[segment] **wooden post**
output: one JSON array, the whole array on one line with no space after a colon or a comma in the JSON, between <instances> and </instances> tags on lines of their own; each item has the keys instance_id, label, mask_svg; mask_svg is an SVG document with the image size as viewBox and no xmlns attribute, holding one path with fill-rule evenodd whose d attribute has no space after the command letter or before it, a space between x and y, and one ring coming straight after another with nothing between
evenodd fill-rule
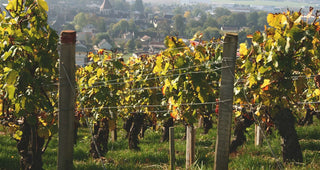
<instances>
[{"instance_id":1,"label":"wooden post","mask_svg":"<svg viewBox=\"0 0 320 170\"><path fill-rule=\"evenodd\" d=\"M204 122L203 118L204 120L203 116L200 116L199 120L198 118L198 128L202 128L203 126L203 120Z\"/></svg>"},{"instance_id":2,"label":"wooden post","mask_svg":"<svg viewBox=\"0 0 320 170\"><path fill-rule=\"evenodd\" d=\"M73 156L74 134L74 130L75 102L75 53L76 31L63 31L61 34L61 43L59 76L60 76L59 83L59 100L58 104L59 108L58 125L59 140L58 145L58 170L68 170L73 169Z\"/></svg>"},{"instance_id":3,"label":"wooden post","mask_svg":"<svg viewBox=\"0 0 320 170\"><path fill-rule=\"evenodd\" d=\"M169 146L170 162L170 170L175 170L175 149L174 134L174 127L169 127Z\"/></svg>"},{"instance_id":4,"label":"wooden post","mask_svg":"<svg viewBox=\"0 0 320 170\"><path fill-rule=\"evenodd\" d=\"M237 48L238 35L233 33L227 33L224 41L223 50L223 57L221 73L220 101L219 106L219 112L218 125L216 145L214 170L228 170L229 154L230 140L231 134L231 130L233 107L233 94L234 82L235 62L236 58Z\"/></svg>"},{"instance_id":5,"label":"wooden post","mask_svg":"<svg viewBox=\"0 0 320 170\"><path fill-rule=\"evenodd\" d=\"M112 142L118 141L117 140L117 131L116 124L116 120L109 120L109 127L111 135L111 138Z\"/></svg>"},{"instance_id":6,"label":"wooden post","mask_svg":"<svg viewBox=\"0 0 320 170\"><path fill-rule=\"evenodd\" d=\"M262 128L264 128L259 126L259 125L255 124L255 146L261 146L263 141L263 136L261 127ZM260 125L262 126L264 125L262 124Z\"/></svg>"},{"instance_id":7,"label":"wooden post","mask_svg":"<svg viewBox=\"0 0 320 170\"><path fill-rule=\"evenodd\" d=\"M191 167L194 162L195 156L195 131L193 126L189 125L187 126L186 139L186 168L187 170L191 168Z\"/></svg>"}]
</instances>

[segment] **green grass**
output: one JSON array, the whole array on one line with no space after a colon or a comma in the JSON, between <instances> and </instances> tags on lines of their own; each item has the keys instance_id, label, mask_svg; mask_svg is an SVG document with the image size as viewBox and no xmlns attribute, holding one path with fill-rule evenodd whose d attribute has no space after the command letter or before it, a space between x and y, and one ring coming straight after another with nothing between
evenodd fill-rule
<instances>
[{"instance_id":1,"label":"green grass","mask_svg":"<svg viewBox=\"0 0 320 170\"><path fill-rule=\"evenodd\" d=\"M109 152L101 159L92 159L89 155L90 137L88 128L82 127L79 131L77 143L74 148L74 169L85 170L103 170L102 160L106 169L116 170L139 169L169 169L169 154L168 143L160 143L161 131L155 131L148 129L145 134L145 138L141 139L139 146L142 151L133 151L128 149L128 142L125 138L125 133L122 129L118 131L118 140L115 142L109 142ZM274 130L272 134L267 136L270 147L265 139L261 147L255 147L253 142L254 136L254 127L250 127L247 136L247 142L242 146L238 148L237 153L230 155L229 169L278 169L277 160L281 162L281 142L279 134ZM320 121L316 120L312 126L297 127L297 132L299 137L304 159L303 163L297 165L293 164L283 164L284 168L289 169L320 169ZM202 135L203 129L196 129L196 161L192 169L212 169L214 162L214 154L216 134L216 124L207 135ZM19 169L19 156L16 147L16 142L8 135L0 134L0 169ZM182 140L185 130L183 125L177 124L175 128L176 169L185 169L185 140ZM58 142L56 137L50 143L48 148L43 157L44 164L43 168L47 170L56 169ZM0 131L6 131L2 127ZM271 149L274 152L273 156Z\"/></svg>"}]
</instances>

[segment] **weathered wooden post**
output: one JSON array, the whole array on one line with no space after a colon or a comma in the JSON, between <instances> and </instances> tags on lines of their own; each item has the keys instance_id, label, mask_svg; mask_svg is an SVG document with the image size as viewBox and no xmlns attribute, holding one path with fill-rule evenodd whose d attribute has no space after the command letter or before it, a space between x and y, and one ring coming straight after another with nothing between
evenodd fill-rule
<instances>
[{"instance_id":1,"label":"weathered wooden post","mask_svg":"<svg viewBox=\"0 0 320 170\"><path fill-rule=\"evenodd\" d=\"M215 156L215 160L214 169L217 170L227 170L228 168L229 154L229 150L231 133L231 129L233 108L233 95L234 81L235 63L236 59L237 47L238 35L234 33L227 33L224 42L223 49L223 53L221 73L220 101L219 106L219 111L218 126Z\"/></svg>"},{"instance_id":2,"label":"weathered wooden post","mask_svg":"<svg viewBox=\"0 0 320 170\"><path fill-rule=\"evenodd\" d=\"M188 125L187 127L186 136L186 168L187 170L191 168L192 164L194 163L195 157L195 130L193 126L192 125Z\"/></svg>"},{"instance_id":3,"label":"weathered wooden post","mask_svg":"<svg viewBox=\"0 0 320 170\"><path fill-rule=\"evenodd\" d=\"M170 127L169 130L169 147L170 163L170 170L175 170L175 149L174 134L174 127Z\"/></svg>"},{"instance_id":4,"label":"weathered wooden post","mask_svg":"<svg viewBox=\"0 0 320 170\"><path fill-rule=\"evenodd\" d=\"M117 140L117 133L116 120L109 120L109 130L111 134L111 138L112 142L118 141Z\"/></svg>"},{"instance_id":5,"label":"weathered wooden post","mask_svg":"<svg viewBox=\"0 0 320 170\"><path fill-rule=\"evenodd\" d=\"M259 125L255 124L255 146L261 146L263 141L263 136L262 132L263 133L261 128L264 128L262 123L259 127Z\"/></svg>"},{"instance_id":6,"label":"weathered wooden post","mask_svg":"<svg viewBox=\"0 0 320 170\"><path fill-rule=\"evenodd\" d=\"M58 128L59 137L58 148L58 170L68 170L73 169L73 156L74 134L74 130L75 102L75 53L76 31L62 31L61 36L61 42L59 70L59 77L60 75L59 84L59 105Z\"/></svg>"}]
</instances>

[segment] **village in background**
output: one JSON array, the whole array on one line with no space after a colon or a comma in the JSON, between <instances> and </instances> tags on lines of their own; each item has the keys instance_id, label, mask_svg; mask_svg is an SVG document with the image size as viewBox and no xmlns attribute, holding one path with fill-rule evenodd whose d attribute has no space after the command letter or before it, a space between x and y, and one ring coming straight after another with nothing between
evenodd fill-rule
<instances>
[{"instance_id":1,"label":"village in background","mask_svg":"<svg viewBox=\"0 0 320 170\"><path fill-rule=\"evenodd\" d=\"M90 51L94 53L99 49L104 49L109 50L115 53L120 53L124 54L124 58L131 56L138 56L142 54L154 54L166 48L164 44L164 40L166 36L176 36L183 39L186 43L190 43L190 39L196 34L203 33L202 40L208 41L213 38L219 38L227 32L237 32L239 35L239 43L246 42L248 34L252 34L257 30L263 30L265 25L267 25L266 17L269 12L273 13L284 12L288 9L294 11L304 10L307 12L310 6L316 8L320 8L320 2L313 0L283 0L283 6L275 6L280 1L275 1L269 0L265 6L264 3L256 3L258 0L252 0L251 4L235 3L229 3L229 1L211 0L177 0L173 1L137 0L46 0L49 6L48 17L49 24L59 33L63 30L77 30L76 59L76 64L83 67L88 61L87 56ZM2 11L5 7L6 0L0 0Z\"/></svg>"}]
</instances>

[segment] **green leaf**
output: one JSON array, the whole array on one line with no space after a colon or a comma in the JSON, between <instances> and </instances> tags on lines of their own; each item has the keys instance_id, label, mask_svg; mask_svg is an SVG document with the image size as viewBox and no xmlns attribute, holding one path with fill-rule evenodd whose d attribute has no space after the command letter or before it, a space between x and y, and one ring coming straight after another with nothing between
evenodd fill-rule
<instances>
[{"instance_id":1,"label":"green leaf","mask_svg":"<svg viewBox=\"0 0 320 170\"><path fill-rule=\"evenodd\" d=\"M118 68L119 70L123 68L123 64L119 61L114 61L113 64L117 70Z\"/></svg>"},{"instance_id":2,"label":"green leaf","mask_svg":"<svg viewBox=\"0 0 320 170\"><path fill-rule=\"evenodd\" d=\"M6 61L8 57L12 54L12 51L8 51L4 53L1 57L3 61Z\"/></svg>"},{"instance_id":3,"label":"green leaf","mask_svg":"<svg viewBox=\"0 0 320 170\"><path fill-rule=\"evenodd\" d=\"M268 67L261 66L258 70L259 73L263 74L267 71L271 70L271 67L270 66Z\"/></svg>"},{"instance_id":4,"label":"green leaf","mask_svg":"<svg viewBox=\"0 0 320 170\"><path fill-rule=\"evenodd\" d=\"M295 26L289 31L288 35L289 33L290 37L292 37L295 42L299 42L305 35L305 31L297 26Z\"/></svg>"},{"instance_id":5,"label":"green leaf","mask_svg":"<svg viewBox=\"0 0 320 170\"><path fill-rule=\"evenodd\" d=\"M249 83L249 87L250 89L253 85L257 84L257 82L256 75L253 75L251 74L248 79Z\"/></svg>"},{"instance_id":6,"label":"green leaf","mask_svg":"<svg viewBox=\"0 0 320 170\"><path fill-rule=\"evenodd\" d=\"M6 79L6 83L10 85L14 85L16 81L18 76L19 76L18 72L14 70L11 70L7 75Z\"/></svg>"},{"instance_id":7,"label":"green leaf","mask_svg":"<svg viewBox=\"0 0 320 170\"><path fill-rule=\"evenodd\" d=\"M32 53L33 51L31 47L29 46L23 46L23 49L28 52Z\"/></svg>"},{"instance_id":8,"label":"green leaf","mask_svg":"<svg viewBox=\"0 0 320 170\"><path fill-rule=\"evenodd\" d=\"M16 90L15 86L13 85L6 85L5 87L7 95L10 100L14 99L15 90Z\"/></svg>"}]
</instances>

